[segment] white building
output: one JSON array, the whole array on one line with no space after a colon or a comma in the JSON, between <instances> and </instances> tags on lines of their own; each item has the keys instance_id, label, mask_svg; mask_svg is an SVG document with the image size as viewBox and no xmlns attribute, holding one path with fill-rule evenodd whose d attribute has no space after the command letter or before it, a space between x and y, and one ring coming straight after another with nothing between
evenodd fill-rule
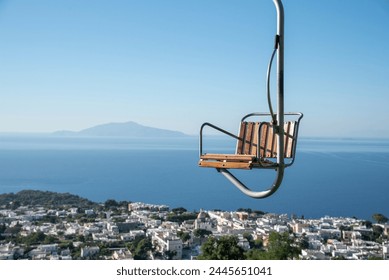
<instances>
[{"instance_id":1,"label":"white building","mask_svg":"<svg viewBox=\"0 0 389 280\"><path fill-rule=\"evenodd\" d=\"M17 256L19 255L20 256L24 254L24 249L23 249L18 246L13 245L15 244L9 243L5 243L7 244L0 245L0 260L9 260L13 259Z\"/></svg>"},{"instance_id":2,"label":"white building","mask_svg":"<svg viewBox=\"0 0 389 280\"><path fill-rule=\"evenodd\" d=\"M120 250L115 250L113 254L112 255L112 259L117 260L133 260L133 257L131 253L128 249L118 249Z\"/></svg>"},{"instance_id":3,"label":"white building","mask_svg":"<svg viewBox=\"0 0 389 280\"><path fill-rule=\"evenodd\" d=\"M154 231L150 231L152 238L153 243L157 245L157 250L163 254L169 251L176 254L172 258L176 260L182 259L182 251L183 247L182 240L177 237L176 235L169 231L165 230L152 230Z\"/></svg>"},{"instance_id":4,"label":"white building","mask_svg":"<svg viewBox=\"0 0 389 280\"><path fill-rule=\"evenodd\" d=\"M321 238L328 239L340 239L341 237L341 231L337 229L319 229L319 234L323 237Z\"/></svg>"},{"instance_id":5,"label":"white building","mask_svg":"<svg viewBox=\"0 0 389 280\"><path fill-rule=\"evenodd\" d=\"M91 247L88 246L81 248L81 252L80 256L83 258L95 255L95 254L99 253L100 250L99 247L95 246Z\"/></svg>"},{"instance_id":6,"label":"white building","mask_svg":"<svg viewBox=\"0 0 389 280\"><path fill-rule=\"evenodd\" d=\"M174 252L177 254L172 258L178 260L182 259L182 249L183 247L182 240L178 238L176 239L167 239L166 242L166 247L167 251Z\"/></svg>"},{"instance_id":7,"label":"white building","mask_svg":"<svg viewBox=\"0 0 389 280\"><path fill-rule=\"evenodd\" d=\"M211 231L215 228L214 227L209 215L201 209L196 219L195 218L194 227L196 229L202 229L206 230Z\"/></svg>"},{"instance_id":8,"label":"white building","mask_svg":"<svg viewBox=\"0 0 389 280\"><path fill-rule=\"evenodd\" d=\"M383 244L383 259L385 260L389 260L389 244Z\"/></svg>"},{"instance_id":9,"label":"white building","mask_svg":"<svg viewBox=\"0 0 389 280\"><path fill-rule=\"evenodd\" d=\"M52 253L56 252L58 248L58 244L42 244L38 246L37 249L43 251L47 253Z\"/></svg>"},{"instance_id":10,"label":"white building","mask_svg":"<svg viewBox=\"0 0 389 280\"><path fill-rule=\"evenodd\" d=\"M287 226L283 225L276 225L275 227L274 225L274 230L279 233L281 233L288 232L289 230L289 228Z\"/></svg>"},{"instance_id":11,"label":"white building","mask_svg":"<svg viewBox=\"0 0 389 280\"><path fill-rule=\"evenodd\" d=\"M87 209L86 211L85 209L85 214L89 216L90 216L94 214L94 210L92 209Z\"/></svg>"},{"instance_id":12,"label":"white building","mask_svg":"<svg viewBox=\"0 0 389 280\"><path fill-rule=\"evenodd\" d=\"M325 252L314 250L309 250L305 249L301 251L301 255L300 257L305 260L323 260L330 259L323 253Z\"/></svg>"},{"instance_id":13,"label":"white building","mask_svg":"<svg viewBox=\"0 0 389 280\"><path fill-rule=\"evenodd\" d=\"M238 241L238 246L242 248L242 249L246 251L250 249L250 245L248 240L241 235L239 235L238 238L239 238Z\"/></svg>"}]
</instances>

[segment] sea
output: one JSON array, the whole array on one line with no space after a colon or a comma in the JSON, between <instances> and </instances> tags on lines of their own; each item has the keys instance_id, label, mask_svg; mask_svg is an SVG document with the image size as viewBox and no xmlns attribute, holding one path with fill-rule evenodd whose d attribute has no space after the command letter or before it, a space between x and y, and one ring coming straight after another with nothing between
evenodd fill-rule
<instances>
[{"instance_id":1,"label":"sea","mask_svg":"<svg viewBox=\"0 0 389 280\"><path fill-rule=\"evenodd\" d=\"M341 217L354 217L370 220L374 213L379 213L389 216L389 139L342 139L300 138L298 144L296 158L294 164L285 170L284 180L280 188L273 196L263 199L254 199L246 196L214 169L198 167L199 150L197 137L146 139L75 137L66 137L42 135L5 135L0 135L0 193L13 193L27 189L72 193L96 202L103 202L109 199L167 205L171 207L184 207L189 211L203 209L210 210L217 209L231 211L241 208L248 208L274 213L302 216L306 218L319 218L324 216ZM274 180L275 170L241 170L234 173L252 189L260 191L268 188ZM208 152L233 152L235 144L223 138L210 136L204 140L204 150Z\"/></svg>"}]
</instances>

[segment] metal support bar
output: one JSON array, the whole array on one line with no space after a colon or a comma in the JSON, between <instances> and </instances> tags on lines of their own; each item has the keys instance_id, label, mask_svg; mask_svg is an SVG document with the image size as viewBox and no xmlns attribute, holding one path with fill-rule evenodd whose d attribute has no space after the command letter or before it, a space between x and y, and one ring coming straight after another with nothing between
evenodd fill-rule
<instances>
[{"instance_id":1,"label":"metal support bar","mask_svg":"<svg viewBox=\"0 0 389 280\"><path fill-rule=\"evenodd\" d=\"M275 126L278 144L277 151L277 161L276 176L274 181L270 188L264 191L253 191L240 181L231 173L226 169L218 169L218 171L240 190L245 194L253 198L259 199L268 197L277 191L283 179L285 166L284 159L284 87L284 12L281 0L273 0L277 11L277 37L276 44L278 44L277 53L277 124L274 124Z\"/></svg>"},{"instance_id":2,"label":"metal support bar","mask_svg":"<svg viewBox=\"0 0 389 280\"><path fill-rule=\"evenodd\" d=\"M227 135L236 139L242 139L232 133L225 130L214 125L210 123L206 122L201 126L200 133L199 150L199 155L202 156L203 154L203 131L206 126L208 126Z\"/></svg>"},{"instance_id":3,"label":"metal support bar","mask_svg":"<svg viewBox=\"0 0 389 280\"><path fill-rule=\"evenodd\" d=\"M278 129L277 133L278 137L278 145L277 162L280 169L284 168L284 112L284 13L283 6L281 0L273 0L276 7L277 13L277 36L278 40L277 59L277 123Z\"/></svg>"},{"instance_id":4,"label":"metal support bar","mask_svg":"<svg viewBox=\"0 0 389 280\"><path fill-rule=\"evenodd\" d=\"M260 199L268 197L277 191L283 179L284 169L285 168L277 168L276 170L277 174L275 179L273 183L269 189L264 191L253 191L249 188L243 183L239 180L230 172L226 169L222 168L221 169L217 169L218 171L219 172L223 175L233 184L241 191L248 196L249 196L256 199Z\"/></svg>"},{"instance_id":5,"label":"metal support bar","mask_svg":"<svg viewBox=\"0 0 389 280\"><path fill-rule=\"evenodd\" d=\"M277 106L276 123L273 123L273 127L277 138L277 159L273 166L276 171L276 176L271 186L267 190L261 191L253 191L235 177L231 172L224 168L217 168L217 171L223 175L242 192L250 197L258 199L268 197L277 191L283 179L284 173L284 169L291 164L285 164L284 157L285 152L284 148L284 12L281 0L273 0L277 11L277 31L275 43L275 47L277 56ZM239 138L231 133L206 122L201 128L200 135L200 157L203 153L202 133L204 126L209 126L232 137L239 139ZM255 115L267 115L269 114L254 113L245 116L242 120ZM293 115L299 114L300 116L299 121L303 115L299 113L289 113Z\"/></svg>"}]
</instances>

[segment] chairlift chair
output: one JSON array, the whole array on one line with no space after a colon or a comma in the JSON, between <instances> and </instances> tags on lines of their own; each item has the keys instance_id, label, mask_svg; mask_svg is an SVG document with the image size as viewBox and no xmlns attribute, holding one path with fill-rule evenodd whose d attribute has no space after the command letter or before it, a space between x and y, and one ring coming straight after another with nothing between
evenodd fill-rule
<instances>
[{"instance_id":1,"label":"chairlift chair","mask_svg":"<svg viewBox=\"0 0 389 280\"><path fill-rule=\"evenodd\" d=\"M199 167L205 167L214 168L224 176L246 195L257 199L267 197L275 193L281 184L284 174L284 169L292 165L295 158L298 135L299 124L303 116L301 112L291 113L284 113L284 12L281 0L273 0L277 11L277 33L275 39L275 46L268 66L267 77L267 88L268 102L270 113L252 113L247 115L242 118L238 135L236 135L210 123L207 122L202 125L200 131L200 154ZM253 191L243 183L234 175L229 170L231 169L244 169L248 170L259 169L272 169L276 171L276 176L271 186L267 189L263 191ZM233 138L237 140L235 153L228 154L208 153L203 153L203 129L209 127ZM270 75L273 58L277 52L277 114L273 112L270 95ZM294 119L285 121L285 116ZM256 121L250 120L254 118L258 119Z\"/></svg>"}]
</instances>

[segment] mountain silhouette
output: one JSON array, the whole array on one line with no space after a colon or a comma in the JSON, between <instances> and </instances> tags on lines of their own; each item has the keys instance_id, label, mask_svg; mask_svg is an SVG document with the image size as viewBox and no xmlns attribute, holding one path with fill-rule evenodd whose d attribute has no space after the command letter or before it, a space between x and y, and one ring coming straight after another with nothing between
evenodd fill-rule
<instances>
[{"instance_id":1,"label":"mountain silhouette","mask_svg":"<svg viewBox=\"0 0 389 280\"><path fill-rule=\"evenodd\" d=\"M141 125L135 122L129 121L130 122L118 123L111 123L103 124L95 126L78 131L58 131L54 132L55 135L66 136L82 136L105 137L183 137L188 136L182 132L176 131L163 129L150 127Z\"/></svg>"}]
</instances>

